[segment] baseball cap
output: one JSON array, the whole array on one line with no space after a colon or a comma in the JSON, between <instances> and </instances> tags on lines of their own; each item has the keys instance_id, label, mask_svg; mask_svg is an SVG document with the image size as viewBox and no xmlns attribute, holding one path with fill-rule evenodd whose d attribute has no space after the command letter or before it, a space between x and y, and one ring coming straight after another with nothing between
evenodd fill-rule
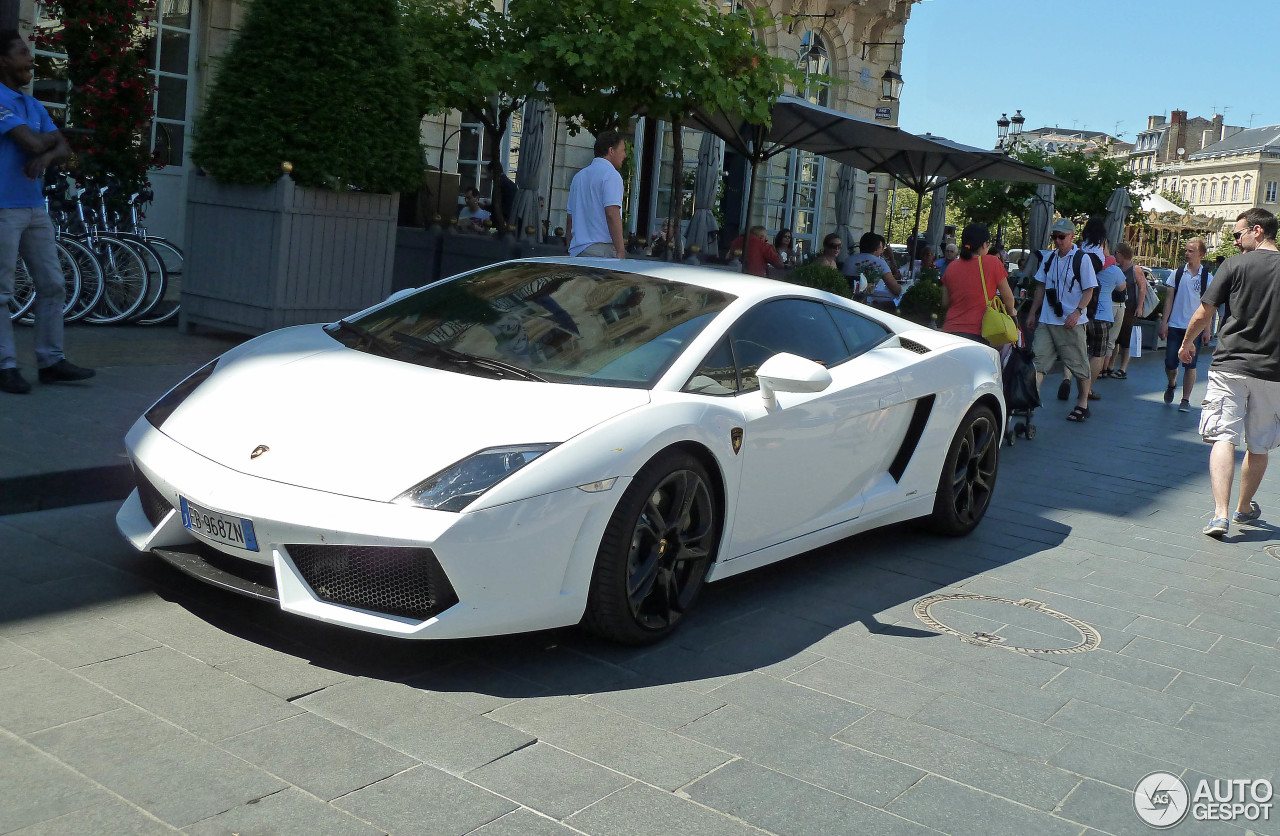
<instances>
[{"instance_id":1,"label":"baseball cap","mask_svg":"<svg viewBox=\"0 0 1280 836\"><path fill-rule=\"evenodd\" d=\"M1074 224L1067 218L1061 218L1054 222L1050 229L1050 233L1063 233L1074 234L1076 231Z\"/></svg>"}]
</instances>

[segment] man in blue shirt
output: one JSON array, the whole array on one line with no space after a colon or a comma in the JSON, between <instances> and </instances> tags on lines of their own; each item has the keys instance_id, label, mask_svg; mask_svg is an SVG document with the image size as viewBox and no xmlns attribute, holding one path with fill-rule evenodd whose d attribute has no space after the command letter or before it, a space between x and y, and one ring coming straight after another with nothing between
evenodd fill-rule
<instances>
[{"instance_id":1,"label":"man in blue shirt","mask_svg":"<svg viewBox=\"0 0 1280 836\"><path fill-rule=\"evenodd\" d=\"M39 378L42 383L78 381L92 377L95 371L76 366L65 359L62 352L65 280L55 246L55 233L44 204L42 181L45 169L69 159L71 151L42 104L21 92L31 81L35 62L26 40L15 30L0 30L0 392L25 395L31 387L18 370L12 325L7 308L14 291L16 266L20 254L38 293L35 308L35 349Z\"/></svg>"}]
</instances>

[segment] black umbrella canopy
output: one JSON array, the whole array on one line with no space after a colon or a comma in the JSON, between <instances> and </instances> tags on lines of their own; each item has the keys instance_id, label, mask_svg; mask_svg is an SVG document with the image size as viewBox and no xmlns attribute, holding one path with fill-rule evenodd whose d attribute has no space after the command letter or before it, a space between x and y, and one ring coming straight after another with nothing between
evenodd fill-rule
<instances>
[{"instance_id":1,"label":"black umbrella canopy","mask_svg":"<svg viewBox=\"0 0 1280 836\"><path fill-rule=\"evenodd\" d=\"M969 146L929 134L916 137L930 144L922 153L913 149L899 153L885 162L885 167L876 170L890 174L920 192L929 191L956 180L970 179L1062 185L1068 185L1065 181L1042 169L1024 163L1000 153Z\"/></svg>"}]
</instances>

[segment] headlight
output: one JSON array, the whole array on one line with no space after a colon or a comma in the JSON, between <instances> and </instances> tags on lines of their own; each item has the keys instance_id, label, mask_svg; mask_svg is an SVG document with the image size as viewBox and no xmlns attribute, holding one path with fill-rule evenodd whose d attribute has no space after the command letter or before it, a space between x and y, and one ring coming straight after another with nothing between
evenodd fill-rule
<instances>
[{"instance_id":1,"label":"headlight","mask_svg":"<svg viewBox=\"0 0 1280 836\"><path fill-rule=\"evenodd\" d=\"M158 429L198 386L208 379L214 371L218 361L215 359L192 374L171 390L159 400L145 413L145 417L152 426Z\"/></svg>"},{"instance_id":2,"label":"headlight","mask_svg":"<svg viewBox=\"0 0 1280 836\"><path fill-rule=\"evenodd\" d=\"M489 448L478 452L419 483L392 501L397 504L410 505L435 510L460 512L486 491L508 476L556 446L552 443Z\"/></svg>"}]
</instances>

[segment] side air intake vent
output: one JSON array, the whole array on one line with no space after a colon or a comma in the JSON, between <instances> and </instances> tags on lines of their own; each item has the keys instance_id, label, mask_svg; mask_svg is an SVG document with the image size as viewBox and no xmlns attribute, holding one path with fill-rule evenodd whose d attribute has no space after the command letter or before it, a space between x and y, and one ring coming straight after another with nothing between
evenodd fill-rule
<instances>
[{"instance_id":1,"label":"side air intake vent","mask_svg":"<svg viewBox=\"0 0 1280 836\"><path fill-rule=\"evenodd\" d=\"M331 603L420 620L431 618L457 603L459 599L432 550L425 548L357 546L328 546L295 544L286 546L289 555L307 583L319 598Z\"/></svg>"},{"instance_id":2,"label":"side air intake vent","mask_svg":"<svg viewBox=\"0 0 1280 836\"><path fill-rule=\"evenodd\" d=\"M901 347L918 354L926 354L932 350L924 345L913 340L900 336L899 340Z\"/></svg>"}]
</instances>

